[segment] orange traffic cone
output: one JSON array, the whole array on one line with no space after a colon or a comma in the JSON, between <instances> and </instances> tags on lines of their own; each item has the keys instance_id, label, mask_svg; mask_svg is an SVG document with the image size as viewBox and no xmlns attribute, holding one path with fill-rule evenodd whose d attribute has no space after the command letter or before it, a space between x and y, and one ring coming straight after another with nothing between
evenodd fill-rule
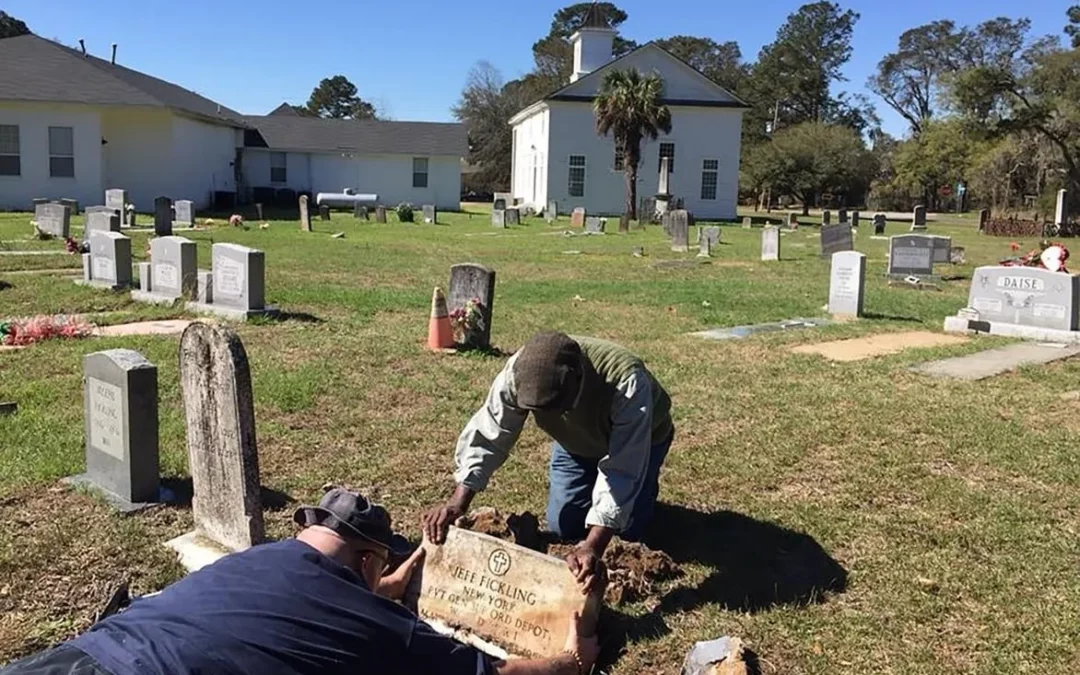
<instances>
[{"instance_id":1,"label":"orange traffic cone","mask_svg":"<svg viewBox=\"0 0 1080 675\"><path fill-rule=\"evenodd\" d=\"M436 287L433 293L431 313L429 323L429 331L427 347L432 350L452 349L454 345L453 332L449 317L446 298L441 288Z\"/></svg>"}]
</instances>

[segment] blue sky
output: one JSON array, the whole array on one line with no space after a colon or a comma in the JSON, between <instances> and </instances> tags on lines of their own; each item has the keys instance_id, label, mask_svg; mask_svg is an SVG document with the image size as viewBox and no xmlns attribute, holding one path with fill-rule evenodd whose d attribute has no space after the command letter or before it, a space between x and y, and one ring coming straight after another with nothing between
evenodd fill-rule
<instances>
[{"instance_id":1,"label":"blue sky","mask_svg":"<svg viewBox=\"0 0 1080 675\"><path fill-rule=\"evenodd\" d=\"M399 120L448 121L470 68L479 60L491 61L509 80L531 69L531 43L547 32L553 12L571 2L544 0L474 0L464 3L441 0L401 0L391 3L265 0L255 3L209 0L0 0L0 8L25 21L37 34L73 45L83 37L91 53L108 58L111 42L119 43L118 62L182 85L243 113L266 113L283 101L303 104L320 78L342 73L357 85L360 95ZM881 57L893 50L902 31L936 19L951 18L959 24L971 24L998 16L1026 16L1033 20L1033 33L1061 35L1069 0L902 0L863 0L840 3L862 14L853 40L854 54L845 71L849 81L841 87L860 92ZM615 2L630 15L622 34L640 42L682 33L738 42L746 59L753 60L761 46L772 41L785 17L803 3L798 1L623 0ZM907 127L877 98L873 99L890 133L902 134Z\"/></svg>"}]
</instances>

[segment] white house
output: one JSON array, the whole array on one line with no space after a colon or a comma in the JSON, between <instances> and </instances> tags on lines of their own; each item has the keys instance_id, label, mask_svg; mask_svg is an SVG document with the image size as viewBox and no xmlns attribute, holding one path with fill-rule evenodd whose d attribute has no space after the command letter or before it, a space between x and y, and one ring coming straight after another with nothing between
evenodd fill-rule
<instances>
[{"instance_id":1,"label":"white house","mask_svg":"<svg viewBox=\"0 0 1080 675\"><path fill-rule=\"evenodd\" d=\"M347 187L378 195L383 203L435 203L444 209L458 209L460 190L460 160L468 151L463 125L402 122L357 122L282 115L246 116L181 87L116 64L115 55L108 61L33 35L0 39L0 209L28 209L33 198L75 198L85 205L101 204L107 188L124 188L138 209L149 211L157 195L192 200L202 209L215 201L249 200L257 187L336 193Z\"/></svg>"},{"instance_id":2,"label":"white house","mask_svg":"<svg viewBox=\"0 0 1080 675\"><path fill-rule=\"evenodd\" d=\"M540 210L552 199L563 213L581 205L590 213L620 215L626 207L626 185L621 154L617 156L613 139L596 134L593 103L607 69L637 69L643 73L660 75L665 83L664 101L672 113L672 132L653 141L643 140L637 188L639 198L657 195L661 156L668 156L671 169L669 191L699 218L728 219L736 218L742 115L748 107L743 101L656 44L649 43L617 59L611 59L615 30L603 27L584 27L571 37L574 50L574 71L570 84L518 113L509 121L513 129L512 192L516 201Z\"/></svg>"}]
</instances>

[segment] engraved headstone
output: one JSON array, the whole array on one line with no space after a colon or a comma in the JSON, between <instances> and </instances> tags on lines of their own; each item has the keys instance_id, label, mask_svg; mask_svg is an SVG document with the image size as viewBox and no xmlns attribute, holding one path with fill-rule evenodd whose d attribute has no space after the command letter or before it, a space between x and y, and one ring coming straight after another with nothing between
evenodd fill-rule
<instances>
[{"instance_id":1,"label":"engraved headstone","mask_svg":"<svg viewBox=\"0 0 1080 675\"><path fill-rule=\"evenodd\" d=\"M90 237L90 252L91 276L90 285L117 290L128 287L132 280L131 239L119 233L111 231L102 232L94 231Z\"/></svg>"},{"instance_id":2,"label":"engraved headstone","mask_svg":"<svg viewBox=\"0 0 1080 675\"><path fill-rule=\"evenodd\" d=\"M264 309L265 301L265 252L232 243L215 243L212 248L212 261L214 305L246 311L258 311Z\"/></svg>"},{"instance_id":3,"label":"engraved headstone","mask_svg":"<svg viewBox=\"0 0 1080 675\"><path fill-rule=\"evenodd\" d=\"M721 228L718 226L706 226L699 228L699 239L709 239L710 247L714 247L720 243L721 239Z\"/></svg>"},{"instance_id":4,"label":"engraved headstone","mask_svg":"<svg viewBox=\"0 0 1080 675\"><path fill-rule=\"evenodd\" d=\"M178 200L173 204L176 225L191 228L195 226L194 213L194 206L192 200ZM262 220L261 204L258 204L258 218Z\"/></svg>"},{"instance_id":5,"label":"engraved headstone","mask_svg":"<svg viewBox=\"0 0 1080 675\"><path fill-rule=\"evenodd\" d=\"M934 254L934 247L932 238L926 235L914 234L905 234L890 237L888 269L888 275L896 277L904 277L913 276L919 278L933 276Z\"/></svg>"},{"instance_id":6,"label":"engraved headstone","mask_svg":"<svg viewBox=\"0 0 1080 675\"><path fill-rule=\"evenodd\" d=\"M933 247L933 257L934 263L945 264L950 264L951 257L950 253L952 246L952 238L938 235L930 235Z\"/></svg>"},{"instance_id":7,"label":"engraved headstone","mask_svg":"<svg viewBox=\"0 0 1080 675\"><path fill-rule=\"evenodd\" d=\"M620 216L618 230L620 234L625 234L629 232L630 226L630 215L625 213Z\"/></svg>"},{"instance_id":8,"label":"engraved headstone","mask_svg":"<svg viewBox=\"0 0 1080 675\"><path fill-rule=\"evenodd\" d=\"M753 218L748 216L743 218L742 223L742 229L751 229L753 224Z\"/></svg>"},{"instance_id":9,"label":"engraved headstone","mask_svg":"<svg viewBox=\"0 0 1080 675\"><path fill-rule=\"evenodd\" d=\"M982 233L985 229L988 222L989 222L991 213L989 209L983 209L979 211L979 218L978 231Z\"/></svg>"},{"instance_id":10,"label":"engraved headstone","mask_svg":"<svg viewBox=\"0 0 1080 675\"><path fill-rule=\"evenodd\" d=\"M102 208L102 210L91 211L88 209L85 215L85 238L88 240L92 232L96 231L103 232L120 232L121 225L119 213L114 210Z\"/></svg>"},{"instance_id":11,"label":"engraved headstone","mask_svg":"<svg viewBox=\"0 0 1080 675\"><path fill-rule=\"evenodd\" d=\"M912 231L919 230L923 230L927 229L926 207L923 205L918 205L914 208L913 215L913 219L911 229Z\"/></svg>"},{"instance_id":12,"label":"engraved headstone","mask_svg":"<svg viewBox=\"0 0 1080 675\"><path fill-rule=\"evenodd\" d=\"M822 211L821 224L823 227L831 224L831 211L827 210Z\"/></svg>"},{"instance_id":13,"label":"engraved headstone","mask_svg":"<svg viewBox=\"0 0 1080 675\"><path fill-rule=\"evenodd\" d=\"M828 309L830 315L842 317L859 317L863 316L866 262L866 255L853 251L842 251L832 255Z\"/></svg>"},{"instance_id":14,"label":"engraved headstone","mask_svg":"<svg viewBox=\"0 0 1080 675\"><path fill-rule=\"evenodd\" d=\"M858 229L860 222L860 212L856 210L851 212L851 223L852 227Z\"/></svg>"},{"instance_id":15,"label":"engraved headstone","mask_svg":"<svg viewBox=\"0 0 1080 675\"><path fill-rule=\"evenodd\" d=\"M492 315L496 276L495 270L473 263L464 263L452 266L447 300L450 313L463 308L467 302L477 298L480 302L481 321L475 330L465 336L464 346L482 349L490 348L491 341L491 333Z\"/></svg>"},{"instance_id":16,"label":"engraved headstone","mask_svg":"<svg viewBox=\"0 0 1080 675\"><path fill-rule=\"evenodd\" d=\"M312 232L312 226L309 208L309 199L307 195L299 195L299 202L300 226L301 231L308 232Z\"/></svg>"},{"instance_id":17,"label":"engraved headstone","mask_svg":"<svg viewBox=\"0 0 1080 675\"><path fill-rule=\"evenodd\" d=\"M672 251L684 253L688 251L689 237L689 215L687 211L681 209L677 209L670 212L671 220Z\"/></svg>"},{"instance_id":18,"label":"engraved headstone","mask_svg":"<svg viewBox=\"0 0 1080 675\"><path fill-rule=\"evenodd\" d=\"M589 216L591 217L586 218L585 227L585 232L596 234L605 232L605 219Z\"/></svg>"},{"instance_id":19,"label":"engraved headstone","mask_svg":"<svg viewBox=\"0 0 1080 675\"><path fill-rule=\"evenodd\" d=\"M496 198L493 202L493 210L504 210L507 208L508 204L507 200L503 198Z\"/></svg>"},{"instance_id":20,"label":"engraved headstone","mask_svg":"<svg viewBox=\"0 0 1080 675\"><path fill-rule=\"evenodd\" d=\"M550 224L556 221L559 217L558 206L558 202L554 200L549 200L545 212L545 221Z\"/></svg>"},{"instance_id":21,"label":"engraved headstone","mask_svg":"<svg viewBox=\"0 0 1080 675\"><path fill-rule=\"evenodd\" d=\"M160 196L154 199L154 226L155 236L172 236L173 219L172 200L168 197Z\"/></svg>"},{"instance_id":22,"label":"engraved headstone","mask_svg":"<svg viewBox=\"0 0 1080 675\"><path fill-rule=\"evenodd\" d=\"M69 480L78 484L89 484L105 492L111 502L122 511L130 511L159 500L159 461L157 369L139 353L128 349L115 349L88 354L83 359L83 373L86 473Z\"/></svg>"},{"instance_id":23,"label":"engraved headstone","mask_svg":"<svg viewBox=\"0 0 1080 675\"><path fill-rule=\"evenodd\" d=\"M586 210L582 207L578 207L573 210L571 216L571 227L578 228L584 227L586 216Z\"/></svg>"},{"instance_id":24,"label":"engraved headstone","mask_svg":"<svg viewBox=\"0 0 1080 675\"><path fill-rule=\"evenodd\" d=\"M507 225L520 225L521 221L521 213L519 207L508 207L505 211L505 220Z\"/></svg>"},{"instance_id":25,"label":"engraved headstone","mask_svg":"<svg viewBox=\"0 0 1080 675\"><path fill-rule=\"evenodd\" d=\"M1068 211L1068 193L1066 189L1060 189L1057 194L1054 224L1061 226L1066 224L1069 216Z\"/></svg>"},{"instance_id":26,"label":"engraved headstone","mask_svg":"<svg viewBox=\"0 0 1080 675\"><path fill-rule=\"evenodd\" d=\"M189 470L193 487L192 511L196 530L167 544L181 554L181 559L190 570L224 553L243 550L264 541L264 527L250 368L244 347L236 333L227 327L196 322L185 329L180 342L180 376L185 415Z\"/></svg>"},{"instance_id":27,"label":"engraved headstone","mask_svg":"<svg viewBox=\"0 0 1080 675\"><path fill-rule=\"evenodd\" d=\"M132 294L133 299L146 302L170 303L181 298L196 300L197 274L196 245L193 241L177 236L157 237L150 240L151 255L149 283L142 286L139 291Z\"/></svg>"},{"instance_id":28,"label":"engraved headstone","mask_svg":"<svg viewBox=\"0 0 1080 675\"><path fill-rule=\"evenodd\" d=\"M423 205L422 210L423 218L423 222L427 224L435 224L437 221L437 208L433 205Z\"/></svg>"},{"instance_id":29,"label":"engraved headstone","mask_svg":"<svg viewBox=\"0 0 1080 675\"><path fill-rule=\"evenodd\" d=\"M881 213L876 213L873 220L874 232L875 235L884 235L885 233L887 221L885 214Z\"/></svg>"},{"instance_id":30,"label":"engraved headstone","mask_svg":"<svg viewBox=\"0 0 1080 675\"><path fill-rule=\"evenodd\" d=\"M591 633L598 616L601 599L595 594L586 597L563 561L487 535L450 527L444 545L437 546L425 540L426 556L420 583L419 612L423 618L462 628L479 637L500 646L514 656L544 658L562 655L573 614L577 612L582 618L587 632Z\"/></svg>"},{"instance_id":31,"label":"engraved headstone","mask_svg":"<svg viewBox=\"0 0 1080 675\"><path fill-rule=\"evenodd\" d=\"M849 216L847 208L842 208L838 210L838 222L841 224L849 224Z\"/></svg>"},{"instance_id":32,"label":"engraved headstone","mask_svg":"<svg viewBox=\"0 0 1080 675\"><path fill-rule=\"evenodd\" d=\"M515 205L515 201L513 196L511 193L501 192L495 192L493 195L493 201L502 203L502 208L504 209Z\"/></svg>"},{"instance_id":33,"label":"engraved headstone","mask_svg":"<svg viewBox=\"0 0 1080 675\"><path fill-rule=\"evenodd\" d=\"M387 211L385 206L379 205L376 208L376 223L383 224L387 224Z\"/></svg>"},{"instance_id":34,"label":"engraved headstone","mask_svg":"<svg viewBox=\"0 0 1080 675\"><path fill-rule=\"evenodd\" d=\"M506 213L505 209L493 209L491 217L492 226L498 228L506 228Z\"/></svg>"},{"instance_id":35,"label":"engraved headstone","mask_svg":"<svg viewBox=\"0 0 1080 675\"><path fill-rule=\"evenodd\" d=\"M1080 308L1080 276L1031 267L986 266L975 269L969 296L968 306L978 311L980 320L1070 331L1078 330L1078 312Z\"/></svg>"},{"instance_id":36,"label":"engraved headstone","mask_svg":"<svg viewBox=\"0 0 1080 675\"><path fill-rule=\"evenodd\" d=\"M780 257L781 238L779 228L772 226L767 226L762 230L761 251L761 261L779 261Z\"/></svg>"},{"instance_id":37,"label":"engraved headstone","mask_svg":"<svg viewBox=\"0 0 1080 675\"><path fill-rule=\"evenodd\" d=\"M78 200L71 198L59 198L59 203L64 205L68 207L71 215L79 215L80 212Z\"/></svg>"},{"instance_id":38,"label":"engraved headstone","mask_svg":"<svg viewBox=\"0 0 1080 675\"><path fill-rule=\"evenodd\" d=\"M699 251L696 257L703 258L707 258L711 257L712 243L708 237L700 236L699 239Z\"/></svg>"},{"instance_id":39,"label":"engraved headstone","mask_svg":"<svg viewBox=\"0 0 1080 675\"><path fill-rule=\"evenodd\" d=\"M105 206L118 210L122 213L124 212L128 203L126 190L121 189L109 189L105 191Z\"/></svg>"},{"instance_id":40,"label":"engraved headstone","mask_svg":"<svg viewBox=\"0 0 1080 675\"><path fill-rule=\"evenodd\" d=\"M826 225L822 226L820 234L821 250L821 258L829 258L837 252L853 250L853 238L851 226L848 224L837 224L835 225Z\"/></svg>"},{"instance_id":41,"label":"engraved headstone","mask_svg":"<svg viewBox=\"0 0 1080 675\"><path fill-rule=\"evenodd\" d=\"M55 237L66 238L70 235L70 210L67 206L56 203L44 203L35 206L35 220L39 230Z\"/></svg>"}]
</instances>

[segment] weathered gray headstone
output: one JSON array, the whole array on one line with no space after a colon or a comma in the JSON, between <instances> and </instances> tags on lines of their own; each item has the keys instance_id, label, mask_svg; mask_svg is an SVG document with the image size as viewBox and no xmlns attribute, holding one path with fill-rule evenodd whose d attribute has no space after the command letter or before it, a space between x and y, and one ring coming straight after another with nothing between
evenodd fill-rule
<instances>
[{"instance_id":1,"label":"weathered gray headstone","mask_svg":"<svg viewBox=\"0 0 1080 675\"><path fill-rule=\"evenodd\" d=\"M520 225L521 221L521 216L520 209L516 207L508 207L505 211L505 220L507 225Z\"/></svg>"},{"instance_id":2,"label":"weathered gray headstone","mask_svg":"<svg viewBox=\"0 0 1080 675\"><path fill-rule=\"evenodd\" d=\"M918 205L914 208L913 219L911 230L925 230L927 226L926 207L922 205Z\"/></svg>"},{"instance_id":3,"label":"weathered gray headstone","mask_svg":"<svg viewBox=\"0 0 1080 675\"><path fill-rule=\"evenodd\" d=\"M159 457L157 368L137 352L127 349L114 349L89 354L83 357L84 420L85 430L86 473L69 480L78 484L89 484L104 491L113 505L123 511L131 511L159 500Z\"/></svg>"},{"instance_id":4,"label":"weathered gray headstone","mask_svg":"<svg viewBox=\"0 0 1080 675\"><path fill-rule=\"evenodd\" d=\"M301 231L312 232L312 226L309 208L309 201L307 195L300 195L299 200L300 227Z\"/></svg>"},{"instance_id":5,"label":"weathered gray headstone","mask_svg":"<svg viewBox=\"0 0 1080 675\"><path fill-rule=\"evenodd\" d=\"M831 315L841 317L859 317L863 316L866 262L866 255L853 251L842 251L832 255L828 309Z\"/></svg>"},{"instance_id":6,"label":"weathered gray headstone","mask_svg":"<svg viewBox=\"0 0 1080 675\"><path fill-rule=\"evenodd\" d=\"M502 198L496 198L493 202L493 210L505 210L508 205L507 200Z\"/></svg>"},{"instance_id":7,"label":"weathered gray headstone","mask_svg":"<svg viewBox=\"0 0 1080 675\"><path fill-rule=\"evenodd\" d=\"M197 300L197 258L195 242L179 236L169 236L150 239L151 257L149 283L132 293L133 299L148 302L170 303L181 298Z\"/></svg>"},{"instance_id":8,"label":"weathered gray headstone","mask_svg":"<svg viewBox=\"0 0 1080 675\"><path fill-rule=\"evenodd\" d=\"M712 247L712 243L709 238L702 236L699 239L699 251L696 257L703 258L707 258L711 257Z\"/></svg>"},{"instance_id":9,"label":"weathered gray headstone","mask_svg":"<svg viewBox=\"0 0 1080 675\"><path fill-rule=\"evenodd\" d=\"M149 293L151 288L151 263L147 262L137 262L139 288L137 291L133 291L133 296L138 293Z\"/></svg>"},{"instance_id":10,"label":"weathered gray headstone","mask_svg":"<svg viewBox=\"0 0 1080 675\"><path fill-rule=\"evenodd\" d=\"M89 206L84 209L84 214L99 213L107 213L118 217L122 217L122 213L120 209L118 209L104 205L92 205L94 206Z\"/></svg>"},{"instance_id":11,"label":"weathered gray headstone","mask_svg":"<svg viewBox=\"0 0 1080 675\"><path fill-rule=\"evenodd\" d=\"M686 210L677 209L670 212L671 231L672 241L672 251L684 253L688 251L689 243L689 216Z\"/></svg>"},{"instance_id":12,"label":"weathered gray headstone","mask_svg":"<svg viewBox=\"0 0 1080 675\"><path fill-rule=\"evenodd\" d=\"M834 225L823 225L820 232L821 252L821 257L825 258L829 258L837 252L854 250L853 241L852 229L849 224L838 224Z\"/></svg>"},{"instance_id":13,"label":"weathered gray headstone","mask_svg":"<svg viewBox=\"0 0 1080 675\"><path fill-rule=\"evenodd\" d=\"M1067 223L1069 217L1068 208L1068 193L1066 189L1060 189L1057 194L1057 197L1054 223L1059 226Z\"/></svg>"},{"instance_id":14,"label":"weathered gray headstone","mask_svg":"<svg viewBox=\"0 0 1080 675\"><path fill-rule=\"evenodd\" d=\"M831 224L831 215L832 217L831 211L827 210L822 211L821 224L823 226L827 226Z\"/></svg>"},{"instance_id":15,"label":"weathered gray headstone","mask_svg":"<svg viewBox=\"0 0 1080 675\"><path fill-rule=\"evenodd\" d=\"M761 261L780 261L781 240L779 228L772 226L767 226L762 230L761 251Z\"/></svg>"},{"instance_id":16,"label":"weathered gray headstone","mask_svg":"<svg viewBox=\"0 0 1080 675\"><path fill-rule=\"evenodd\" d=\"M842 208L838 210L838 222L841 224L848 224L849 222L848 210L846 208Z\"/></svg>"},{"instance_id":17,"label":"weathered gray headstone","mask_svg":"<svg viewBox=\"0 0 1080 675\"><path fill-rule=\"evenodd\" d=\"M795 212L789 212L787 220L787 225L789 229L798 229L799 223L798 218L799 214Z\"/></svg>"},{"instance_id":18,"label":"weathered gray headstone","mask_svg":"<svg viewBox=\"0 0 1080 675\"><path fill-rule=\"evenodd\" d=\"M549 200L545 212L545 221L549 224L556 221L559 217L558 206L558 202L554 200Z\"/></svg>"},{"instance_id":19,"label":"weathered gray headstone","mask_svg":"<svg viewBox=\"0 0 1080 675\"><path fill-rule=\"evenodd\" d=\"M888 268L888 275L898 277L914 276L919 278L932 276L934 272L934 248L933 239L926 235L912 234L890 236L890 242Z\"/></svg>"},{"instance_id":20,"label":"weathered gray headstone","mask_svg":"<svg viewBox=\"0 0 1080 675\"><path fill-rule=\"evenodd\" d=\"M51 203L51 200L48 198L32 198L31 203L32 201L32 206L36 210L37 205Z\"/></svg>"},{"instance_id":21,"label":"weathered gray headstone","mask_svg":"<svg viewBox=\"0 0 1080 675\"><path fill-rule=\"evenodd\" d=\"M109 189L105 191L105 206L120 210L122 213L126 208L128 202L126 190L120 189Z\"/></svg>"},{"instance_id":22,"label":"weathered gray headstone","mask_svg":"<svg viewBox=\"0 0 1080 675\"><path fill-rule=\"evenodd\" d=\"M193 486L192 509L196 530L167 544L180 553L182 561L190 568L201 566L218 555L246 549L264 541L264 527L250 368L244 346L236 333L227 327L195 322L184 331L180 345L180 378L184 404L189 465Z\"/></svg>"},{"instance_id":23,"label":"weathered gray headstone","mask_svg":"<svg viewBox=\"0 0 1080 675\"><path fill-rule=\"evenodd\" d=\"M376 208L376 223L383 224L387 224L387 211L385 206L379 205Z\"/></svg>"},{"instance_id":24,"label":"weathered gray headstone","mask_svg":"<svg viewBox=\"0 0 1080 675\"><path fill-rule=\"evenodd\" d=\"M1080 308L1080 276L1031 267L986 266L977 268L973 276L968 305L979 313L979 320L1013 324L1068 331L1078 330L1078 312Z\"/></svg>"},{"instance_id":25,"label":"weathered gray headstone","mask_svg":"<svg viewBox=\"0 0 1080 675\"><path fill-rule=\"evenodd\" d=\"M465 337L464 346L483 349L489 348L491 343L491 328L496 276L495 270L475 263L464 263L452 266L447 300L450 313L463 308L468 301L475 299L480 300L481 325Z\"/></svg>"},{"instance_id":26,"label":"weathered gray headstone","mask_svg":"<svg viewBox=\"0 0 1080 675\"><path fill-rule=\"evenodd\" d=\"M851 212L851 223L852 227L857 229L860 224L860 212L856 210Z\"/></svg>"},{"instance_id":27,"label":"weathered gray headstone","mask_svg":"<svg viewBox=\"0 0 1080 675\"><path fill-rule=\"evenodd\" d=\"M989 222L991 213L989 209L983 209L979 211L979 220L978 231L983 232L988 222Z\"/></svg>"},{"instance_id":28,"label":"weathered gray headstone","mask_svg":"<svg viewBox=\"0 0 1080 675\"><path fill-rule=\"evenodd\" d=\"M661 225L664 232L666 236L671 237L672 235L672 226L671 211L665 211L661 216Z\"/></svg>"},{"instance_id":29,"label":"weathered gray headstone","mask_svg":"<svg viewBox=\"0 0 1080 675\"><path fill-rule=\"evenodd\" d=\"M931 235L933 246L934 263L945 264L950 264L950 253L952 246L952 238L938 235Z\"/></svg>"},{"instance_id":30,"label":"weathered gray headstone","mask_svg":"<svg viewBox=\"0 0 1080 675\"><path fill-rule=\"evenodd\" d=\"M506 213L505 209L493 209L491 217L492 226L498 228L506 228Z\"/></svg>"},{"instance_id":31,"label":"weathered gray headstone","mask_svg":"<svg viewBox=\"0 0 1080 675\"><path fill-rule=\"evenodd\" d=\"M321 221L327 221L331 220L331 214L329 205L323 204L319 206L319 210Z\"/></svg>"},{"instance_id":32,"label":"weathered gray headstone","mask_svg":"<svg viewBox=\"0 0 1080 675\"><path fill-rule=\"evenodd\" d=\"M721 228L718 226L705 226L699 228L699 239L709 239L710 247L714 247L720 243L721 239Z\"/></svg>"},{"instance_id":33,"label":"weathered gray headstone","mask_svg":"<svg viewBox=\"0 0 1080 675\"><path fill-rule=\"evenodd\" d=\"M80 212L78 200L71 198L59 198L59 203L64 205L68 207L71 215L79 215Z\"/></svg>"},{"instance_id":34,"label":"weathered gray headstone","mask_svg":"<svg viewBox=\"0 0 1080 675\"><path fill-rule=\"evenodd\" d=\"M35 205L35 219L38 229L55 237L68 238L70 231L70 209L66 206L55 202Z\"/></svg>"},{"instance_id":35,"label":"weathered gray headstone","mask_svg":"<svg viewBox=\"0 0 1080 675\"><path fill-rule=\"evenodd\" d=\"M576 207L571 214L571 227L578 228L584 227L586 216L586 210L582 207Z\"/></svg>"},{"instance_id":36,"label":"weathered gray headstone","mask_svg":"<svg viewBox=\"0 0 1080 675\"><path fill-rule=\"evenodd\" d=\"M427 224L433 224L437 222L437 208L433 205L423 205L422 210L423 218L423 222Z\"/></svg>"},{"instance_id":37,"label":"weathered gray headstone","mask_svg":"<svg viewBox=\"0 0 1080 675\"><path fill-rule=\"evenodd\" d=\"M585 224L585 231L589 233L603 233L605 230L605 220L598 217L587 217Z\"/></svg>"},{"instance_id":38,"label":"weathered gray headstone","mask_svg":"<svg viewBox=\"0 0 1080 675\"><path fill-rule=\"evenodd\" d=\"M160 196L154 199L154 226L155 236L172 236L173 219L172 200L168 197Z\"/></svg>"},{"instance_id":39,"label":"weathered gray headstone","mask_svg":"<svg viewBox=\"0 0 1080 675\"><path fill-rule=\"evenodd\" d=\"M354 207L354 217L366 221L368 221L370 217L369 214L369 210L367 206L357 202Z\"/></svg>"},{"instance_id":40,"label":"weathered gray headstone","mask_svg":"<svg viewBox=\"0 0 1080 675\"><path fill-rule=\"evenodd\" d=\"M265 305L265 255L263 251L229 243L215 243L212 248L212 260L214 305L246 311L261 311Z\"/></svg>"},{"instance_id":41,"label":"weathered gray headstone","mask_svg":"<svg viewBox=\"0 0 1080 675\"><path fill-rule=\"evenodd\" d=\"M618 230L620 234L625 234L629 232L630 226L630 214L625 213L620 216Z\"/></svg>"},{"instance_id":42,"label":"weathered gray headstone","mask_svg":"<svg viewBox=\"0 0 1080 675\"><path fill-rule=\"evenodd\" d=\"M875 214L873 222L875 235L884 235L887 223L886 215L882 213Z\"/></svg>"},{"instance_id":43,"label":"weathered gray headstone","mask_svg":"<svg viewBox=\"0 0 1080 675\"><path fill-rule=\"evenodd\" d=\"M742 223L742 229L751 229L753 225L753 218L748 216L743 218Z\"/></svg>"},{"instance_id":44,"label":"weathered gray headstone","mask_svg":"<svg viewBox=\"0 0 1080 675\"><path fill-rule=\"evenodd\" d=\"M114 210L104 209L97 211L91 211L88 209L85 215L85 238L88 240L92 232L96 231L105 232L120 232L121 224L119 213Z\"/></svg>"},{"instance_id":45,"label":"weathered gray headstone","mask_svg":"<svg viewBox=\"0 0 1080 675\"><path fill-rule=\"evenodd\" d=\"M505 210L507 208L515 205L515 201L511 193L499 192L495 192L493 196L493 202L494 200L493 208L501 208ZM502 206L499 206L500 202Z\"/></svg>"},{"instance_id":46,"label":"weathered gray headstone","mask_svg":"<svg viewBox=\"0 0 1080 675\"><path fill-rule=\"evenodd\" d=\"M180 226L191 228L195 226L194 213L194 206L192 200L177 200L173 205L175 217L175 223ZM261 204L259 209L258 218L262 220Z\"/></svg>"},{"instance_id":47,"label":"weathered gray headstone","mask_svg":"<svg viewBox=\"0 0 1080 675\"><path fill-rule=\"evenodd\" d=\"M90 237L91 275L90 285L118 290L130 286L132 279L131 239L121 234L111 231L102 232L94 231Z\"/></svg>"}]
</instances>

